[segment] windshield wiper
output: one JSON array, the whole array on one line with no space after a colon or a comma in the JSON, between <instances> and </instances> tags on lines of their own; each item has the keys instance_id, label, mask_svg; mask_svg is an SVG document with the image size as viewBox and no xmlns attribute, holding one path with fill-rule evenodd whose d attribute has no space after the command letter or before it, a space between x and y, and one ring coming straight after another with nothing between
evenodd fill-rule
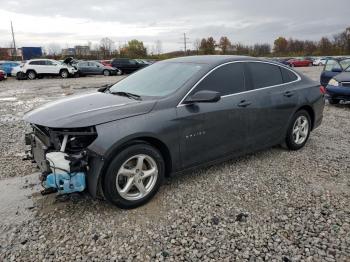
<instances>
[{"instance_id":1,"label":"windshield wiper","mask_svg":"<svg viewBox=\"0 0 350 262\"><path fill-rule=\"evenodd\" d=\"M122 91L117 91L115 92L109 92L112 94L118 95L120 96L124 96L132 99L139 100L143 100L140 98L142 97L136 94L131 93Z\"/></svg>"}]
</instances>

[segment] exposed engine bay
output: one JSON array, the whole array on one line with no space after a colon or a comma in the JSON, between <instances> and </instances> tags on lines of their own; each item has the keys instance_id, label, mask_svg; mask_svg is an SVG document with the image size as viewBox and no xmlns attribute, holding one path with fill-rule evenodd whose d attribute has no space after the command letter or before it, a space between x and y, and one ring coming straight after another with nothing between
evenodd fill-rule
<instances>
[{"instance_id":1,"label":"exposed engine bay","mask_svg":"<svg viewBox=\"0 0 350 262\"><path fill-rule=\"evenodd\" d=\"M41 194L46 194L56 192L59 194L67 194L75 192L81 192L85 190L86 186L86 173L89 168L88 161L87 146L93 142L96 138L97 134L94 127L64 129L50 128L36 125L32 125L33 132L26 134L26 143L30 148L27 153L27 159L31 159L36 162L41 172L40 179L44 188Z\"/></svg>"}]
</instances>

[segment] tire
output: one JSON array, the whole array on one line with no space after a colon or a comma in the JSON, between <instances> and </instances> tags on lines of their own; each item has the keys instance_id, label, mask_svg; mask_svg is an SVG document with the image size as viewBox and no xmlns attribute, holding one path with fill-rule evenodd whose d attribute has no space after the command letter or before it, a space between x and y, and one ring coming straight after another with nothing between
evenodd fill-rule
<instances>
[{"instance_id":1,"label":"tire","mask_svg":"<svg viewBox=\"0 0 350 262\"><path fill-rule=\"evenodd\" d=\"M314 65L311 63L310 62L308 66L311 67Z\"/></svg>"},{"instance_id":2,"label":"tire","mask_svg":"<svg viewBox=\"0 0 350 262\"><path fill-rule=\"evenodd\" d=\"M329 104L339 104L340 100L338 99L328 99Z\"/></svg>"},{"instance_id":3,"label":"tire","mask_svg":"<svg viewBox=\"0 0 350 262\"><path fill-rule=\"evenodd\" d=\"M37 76L36 72L32 70L28 70L26 74L28 79L30 80L34 80Z\"/></svg>"},{"instance_id":4,"label":"tire","mask_svg":"<svg viewBox=\"0 0 350 262\"><path fill-rule=\"evenodd\" d=\"M60 77L63 78L68 78L69 74L69 72L68 71L64 69L65 70L61 70L60 73Z\"/></svg>"},{"instance_id":5,"label":"tire","mask_svg":"<svg viewBox=\"0 0 350 262\"><path fill-rule=\"evenodd\" d=\"M157 149L148 144L141 143L132 145L117 154L110 164L102 182L104 195L108 201L120 208L129 209L138 207L148 202L156 193L164 180L165 172L165 164L162 156ZM142 187L142 191L138 189ZM152 172L153 167L155 171Z\"/></svg>"},{"instance_id":6,"label":"tire","mask_svg":"<svg viewBox=\"0 0 350 262\"><path fill-rule=\"evenodd\" d=\"M311 120L310 116L308 112L304 110L299 110L299 111L295 113L289 126L288 129L285 141L288 148L288 149L293 150L298 150L302 148L306 143L309 137L311 129ZM302 125L303 126L306 121L305 127L303 129Z\"/></svg>"},{"instance_id":7,"label":"tire","mask_svg":"<svg viewBox=\"0 0 350 262\"><path fill-rule=\"evenodd\" d=\"M104 76L110 76L110 74L111 74L109 70L104 70L103 73Z\"/></svg>"}]
</instances>

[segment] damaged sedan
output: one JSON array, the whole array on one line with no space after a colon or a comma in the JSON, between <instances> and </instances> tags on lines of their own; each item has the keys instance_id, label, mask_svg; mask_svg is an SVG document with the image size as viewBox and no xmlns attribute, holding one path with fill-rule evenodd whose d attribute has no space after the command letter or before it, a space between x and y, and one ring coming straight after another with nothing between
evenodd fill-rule
<instances>
[{"instance_id":1,"label":"damaged sedan","mask_svg":"<svg viewBox=\"0 0 350 262\"><path fill-rule=\"evenodd\" d=\"M115 84L101 88L96 92L72 96L68 98L49 103L27 113L23 119L32 126L32 131L26 135L26 144L30 147L29 157L33 158L41 170L41 178L45 193L57 192L63 194L87 190L94 197L102 197L120 208L135 208L147 202L155 195L166 176L202 166L209 165L244 154L282 144L291 150L301 149L306 143L312 130L321 124L324 104L324 89L308 78L288 67L279 63L247 57L231 56L197 56L171 59L153 64L127 77Z\"/></svg>"}]
</instances>

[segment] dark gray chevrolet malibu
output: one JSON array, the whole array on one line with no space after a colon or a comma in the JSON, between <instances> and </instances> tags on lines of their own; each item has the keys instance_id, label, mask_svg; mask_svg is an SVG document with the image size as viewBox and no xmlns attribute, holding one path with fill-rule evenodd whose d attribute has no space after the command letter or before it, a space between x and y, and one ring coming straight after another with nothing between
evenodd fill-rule
<instances>
[{"instance_id":1,"label":"dark gray chevrolet malibu","mask_svg":"<svg viewBox=\"0 0 350 262\"><path fill-rule=\"evenodd\" d=\"M44 189L42 193L56 192L63 194L88 190L93 197L102 197L122 208L133 208L144 204L154 196L166 176L193 168L212 164L227 159L280 144L284 144L291 150L301 149L307 141L311 131L321 124L324 105L324 90L315 82L288 67L278 63L249 57L231 56L196 56L172 59L158 62L127 77L113 85L102 88L95 92L73 96L47 104L27 113L23 119L32 125L32 132L26 135L26 142L30 147L29 156L35 160L42 172L41 178Z\"/></svg>"}]
</instances>

